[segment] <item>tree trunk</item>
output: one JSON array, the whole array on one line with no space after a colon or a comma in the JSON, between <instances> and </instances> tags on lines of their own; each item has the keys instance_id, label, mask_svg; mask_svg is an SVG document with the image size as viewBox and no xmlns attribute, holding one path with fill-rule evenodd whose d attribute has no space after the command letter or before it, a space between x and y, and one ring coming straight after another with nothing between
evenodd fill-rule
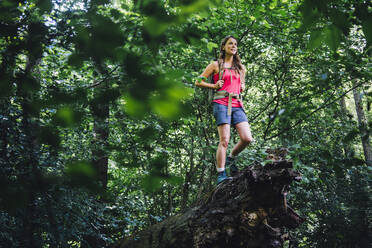
<instances>
[{"instance_id":1,"label":"tree trunk","mask_svg":"<svg viewBox=\"0 0 372 248\"><path fill-rule=\"evenodd\" d=\"M345 96L341 98L339 103L340 105L340 120L345 126L347 122L352 120L352 116L347 109L345 100ZM350 143L346 142L343 142L343 147L345 156L348 157L353 157L355 152L354 151L354 150Z\"/></svg>"},{"instance_id":2,"label":"tree trunk","mask_svg":"<svg viewBox=\"0 0 372 248\"><path fill-rule=\"evenodd\" d=\"M358 88L355 88L353 91L354 98L356 111L357 113L359 128L365 158L367 165L372 166L372 153L369 136L368 128L366 118L363 109L362 100ZM354 88L356 86L356 82L354 79L353 84Z\"/></svg>"},{"instance_id":3,"label":"tree trunk","mask_svg":"<svg viewBox=\"0 0 372 248\"><path fill-rule=\"evenodd\" d=\"M102 189L105 190L107 189L107 184L108 178L107 174L108 170L108 155L107 151L109 130L108 122L109 114L109 104L105 98L104 89L98 87L94 89L94 99L91 103L90 107L93 118L93 128L92 151L92 156L91 163L97 174L97 181ZM83 241L80 248L101 247L104 245L101 240L98 239L96 235L88 234L83 236Z\"/></svg>"},{"instance_id":4,"label":"tree trunk","mask_svg":"<svg viewBox=\"0 0 372 248\"><path fill-rule=\"evenodd\" d=\"M8 153L8 147L9 143L8 138L8 128L10 124L9 117L10 117L9 108L10 103L9 99L1 99L0 102L0 112L2 116L0 116L0 130L2 130L0 133L0 165L5 164L9 164Z\"/></svg>"},{"instance_id":5,"label":"tree trunk","mask_svg":"<svg viewBox=\"0 0 372 248\"><path fill-rule=\"evenodd\" d=\"M105 190L107 187L108 158L108 154L106 150L107 149L108 141L109 129L108 125L109 111L109 104L104 98L104 91L99 88L94 88L95 99L91 106L92 113L94 120L93 135L94 135L93 139L92 158L92 164L96 170L98 174L98 180L101 184L102 188Z\"/></svg>"},{"instance_id":6,"label":"tree trunk","mask_svg":"<svg viewBox=\"0 0 372 248\"><path fill-rule=\"evenodd\" d=\"M41 62L41 58L37 58L31 55L27 59L26 67L24 73L17 78L17 95L20 99L22 115L21 116L21 133L25 135L21 140L23 148L22 150L23 154L18 167L20 171L19 179L25 188L28 195L26 199L27 203L23 213L23 231L22 235L24 238L21 242L22 247L39 247L43 236L40 232L40 223L35 222L35 216L37 213L37 198L42 199L41 196L45 196L45 209L51 228L51 232L54 236L51 243L51 247L56 247L59 240L59 235L56 228L57 225L51 209L50 201L46 194L47 190L43 181L41 172L41 168L39 164L40 145L38 137L40 130L40 109L33 104L37 101L39 96L37 90L32 90L31 86L37 89L40 83L32 74L35 67Z\"/></svg>"},{"instance_id":7,"label":"tree trunk","mask_svg":"<svg viewBox=\"0 0 372 248\"><path fill-rule=\"evenodd\" d=\"M190 167L188 171L186 168L186 171L184 183L182 191L181 204L181 209L182 211L185 210L189 199L189 194L191 182L192 177L194 173L194 142L195 142L193 137L191 137L191 149L189 153L188 153L190 161Z\"/></svg>"},{"instance_id":8,"label":"tree trunk","mask_svg":"<svg viewBox=\"0 0 372 248\"><path fill-rule=\"evenodd\" d=\"M157 247L168 248L174 247L181 248L237 247L255 248L270 247L283 247L284 242L289 236L286 230L298 227L304 220L289 207L286 201L286 196L290 183L301 178L300 173L293 171L291 162L286 160L279 160L263 167L259 164L254 164L240 172L237 176L218 185L207 198L198 203L197 206L183 213L169 218L162 222L152 226L148 229L125 239L113 246L115 248Z\"/></svg>"}]
</instances>

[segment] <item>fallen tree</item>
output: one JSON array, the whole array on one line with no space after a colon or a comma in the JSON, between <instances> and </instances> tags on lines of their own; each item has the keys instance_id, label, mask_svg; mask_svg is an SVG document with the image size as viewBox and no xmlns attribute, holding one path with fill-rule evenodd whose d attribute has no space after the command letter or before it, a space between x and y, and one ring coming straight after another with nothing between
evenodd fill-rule
<instances>
[{"instance_id":1,"label":"fallen tree","mask_svg":"<svg viewBox=\"0 0 372 248\"><path fill-rule=\"evenodd\" d=\"M289 238L288 230L298 227L304 220L287 204L286 197L290 184L295 180L301 180L301 174L293 170L292 162L285 159L286 150L269 150L271 159L275 161L265 166L255 163L243 170L231 180L227 180L218 185L205 199L184 213L169 218L143 231L125 239L112 247L119 248L153 247L166 248L189 248L193 247L197 248L242 247L248 248L277 247L282 247L285 240Z\"/></svg>"}]
</instances>

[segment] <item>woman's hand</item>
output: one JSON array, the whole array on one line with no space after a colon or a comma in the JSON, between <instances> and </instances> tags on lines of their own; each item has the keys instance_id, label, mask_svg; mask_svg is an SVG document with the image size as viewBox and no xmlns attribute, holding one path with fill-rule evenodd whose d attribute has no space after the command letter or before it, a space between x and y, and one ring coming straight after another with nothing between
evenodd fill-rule
<instances>
[{"instance_id":1,"label":"woman's hand","mask_svg":"<svg viewBox=\"0 0 372 248\"><path fill-rule=\"evenodd\" d=\"M219 89L223 86L224 82L223 80L218 80L215 84L214 86L216 86L213 88L218 89Z\"/></svg>"},{"instance_id":2,"label":"woman's hand","mask_svg":"<svg viewBox=\"0 0 372 248\"><path fill-rule=\"evenodd\" d=\"M242 93L245 89L245 84L241 84L241 91Z\"/></svg>"}]
</instances>

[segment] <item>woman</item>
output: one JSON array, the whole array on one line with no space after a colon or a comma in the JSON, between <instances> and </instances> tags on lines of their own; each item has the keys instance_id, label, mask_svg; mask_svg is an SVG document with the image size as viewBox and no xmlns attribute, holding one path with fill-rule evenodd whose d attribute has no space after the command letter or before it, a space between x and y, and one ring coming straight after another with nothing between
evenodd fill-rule
<instances>
[{"instance_id":1,"label":"woman","mask_svg":"<svg viewBox=\"0 0 372 248\"><path fill-rule=\"evenodd\" d=\"M225 167L230 169L230 173L233 177L238 171L235 162L235 157L253 140L247 118L243 108L243 105L240 99L240 93L245 89L245 77L246 69L241 63L240 57L237 52L237 40L232 36L227 36L221 42L219 59L209 64L201 75L199 80L195 82L195 86L206 88L217 89L213 102L213 112L216 120L219 137L219 143L216 155L217 163L217 171L218 173L217 184L227 179L232 179L226 175ZM226 159L226 154L230 137L230 129L231 125L235 127L239 134L240 138L239 142L235 145ZM211 75L213 75L214 84L205 81Z\"/></svg>"}]
</instances>

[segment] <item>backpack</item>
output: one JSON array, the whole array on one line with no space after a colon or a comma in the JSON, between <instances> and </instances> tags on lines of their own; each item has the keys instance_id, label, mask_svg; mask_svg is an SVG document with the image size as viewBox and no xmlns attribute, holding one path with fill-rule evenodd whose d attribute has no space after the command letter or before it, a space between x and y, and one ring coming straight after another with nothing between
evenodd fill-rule
<instances>
[{"instance_id":1,"label":"backpack","mask_svg":"<svg viewBox=\"0 0 372 248\"><path fill-rule=\"evenodd\" d=\"M213 102L215 94L217 91L217 89L209 89L208 92L208 100L211 104ZM218 59L219 73L219 80L221 80L223 76L224 70L223 65L224 67L224 62L221 63L220 59L219 61ZM214 84L213 77L213 75L211 75L210 77L209 75L208 81L209 83Z\"/></svg>"}]
</instances>

